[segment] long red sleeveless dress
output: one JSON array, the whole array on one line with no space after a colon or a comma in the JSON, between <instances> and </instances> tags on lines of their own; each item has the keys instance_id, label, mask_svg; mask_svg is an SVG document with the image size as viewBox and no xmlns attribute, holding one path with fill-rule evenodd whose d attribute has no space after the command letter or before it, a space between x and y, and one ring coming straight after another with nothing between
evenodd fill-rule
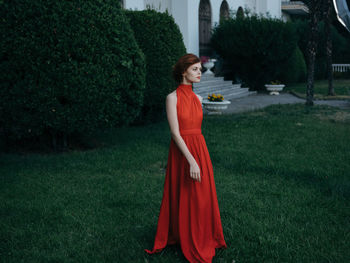
<instances>
[{"instance_id":1,"label":"long red sleeveless dress","mask_svg":"<svg viewBox=\"0 0 350 263\"><path fill-rule=\"evenodd\" d=\"M149 254L160 252L167 244L180 244L183 253L189 262L211 262L215 254L215 248L227 247L224 239L213 174L213 170L211 161L203 135L201 133L201 126L203 115L201 104L197 96L192 90L192 86L182 84L176 89L177 99L177 114L180 133L189 150L197 162L200 169L201 183L190 178L190 167L188 162L175 143L171 138L163 195L158 222L157 231L152 251L146 250Z\"/></svg>"}]
</instances>

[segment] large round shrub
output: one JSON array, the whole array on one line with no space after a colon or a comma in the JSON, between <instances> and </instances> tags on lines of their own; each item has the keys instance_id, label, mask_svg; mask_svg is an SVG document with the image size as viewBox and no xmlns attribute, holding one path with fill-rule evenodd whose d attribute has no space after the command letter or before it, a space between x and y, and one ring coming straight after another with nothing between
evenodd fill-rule
<instances>
[{"instance_id":1,"label":"large round shrub","mask_svg":"<svg viewBox=\"0 0 350 263\"><path fill-rule=\"evenodd\" d=\"M165 96L174 89L175 83L171 75L172 67L180 57L186 53L186 50L183 42L182 35L177 25L172 17L167 13L160 13L153 10L145 10L143 11L126 11L126 14L130 21L131 26L138 44L145 55L146 61L146 89L144 95L144 104L142 117L147 120L153 120L160 116L164 111L165 107Z\"/></svg>"},{"instance_id":2,"label":"large round shrub","mask_svg":"<svg viewBox=\"0 0 350 263\"><path fill-rule=\"evenodd\" d=\"M46 132L54 135L93 131L98 128L120 125L129 123L137 117L142 106L145 78L144 57L136 42L127 19L116 0L77 0L73 1L35 0L5 0L1 5L1 23L0 27L1 37L0 69L1 73L0 104L0 126L6 137L19 138L41 135Z\"/></svg>"},{"instance_id":3,"label":"large round shrub","mask_svg":"<svg viewBox=\"0 0 350 263\"><path fill-rule=\"evenodd\" d=\"M253 90L259 90L264 89L264 84L277 79L286 68L288 63L288 59L293 53L296 47L297 39L292 25L276 19L270 19L254 15L241 18L227 20L214 29L211 43L216 52L220 55L231 68L229 73L231 78L238 77L242 79Z\"/></svg>"}]
</instances>

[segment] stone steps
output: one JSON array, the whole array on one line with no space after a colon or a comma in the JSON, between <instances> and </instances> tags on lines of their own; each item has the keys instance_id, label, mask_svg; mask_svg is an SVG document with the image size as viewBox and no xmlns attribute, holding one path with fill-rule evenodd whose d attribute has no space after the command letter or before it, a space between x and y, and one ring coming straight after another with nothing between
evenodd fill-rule
<instances>
[{"instance_id":1,"label":"stone steps","mask_svg":"<svg viewBox=\"0 0 350 263\"><path fill-rule=\"evenodd\" d=\"M251 95L257 92L250 92L248 88L241 88L241 84L232 84L232 81L225 81L223 77L215 77L212 75L202 75L201 82L199 83L194 83L193 87L193 91L197 94L201 96L205 99L208 95L214 93L223 95L225 100L229 100L243 97Z\"/></svg>"},{"instance_id":2,"label":"stone steps","mask_svg":"<svg viewBox=\"0 0 350 263\"><path fill-rule=\"evenodd\" d=\"M222 84L223 82L228 83L230 83L230 81L224 81L223 78L216 78L216 77L213 79L209 79L205 78L205 79L202 78L200 83L198 83L194 84L198 87L207 86L208 84L213 85L220 83Z\"/></svg>"},{"instance_id":3,"label":"stone steps","mask_svg":"<svg viewBox=\"0 0 350 263\"><path fill-rule=\"evenodd\" d=\"M237 89L241 88L240 84L234 84L234 85L230 83L229 84L225 83L220 83L222 84L209 85L211 84L205 85L207 86L198 87L194 85L194 90L196 90L201 92L216 93L211 91L223 91L233 89Z\"/></svg>"}]
</instances>

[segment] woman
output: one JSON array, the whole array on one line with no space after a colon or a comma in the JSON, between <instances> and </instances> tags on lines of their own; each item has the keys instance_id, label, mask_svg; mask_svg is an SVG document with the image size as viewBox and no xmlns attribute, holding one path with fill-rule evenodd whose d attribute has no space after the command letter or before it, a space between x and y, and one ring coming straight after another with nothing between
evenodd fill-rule
<instances>
[{"instance_id":1,"label":"woman","mask_svg":"<svg viewBox=\"0 0 350 263\"><path fill-rule=\"evenodd\" d=\"M202 98L192 91L192 84L200 82L201 74L201 64L199 58L192 54L186 54L178 60L173 69L173 77L179 85L176 90L168 95L166 99L166 110L172 138L169 151L163 197L158 221L158 225L153 250L145 250L150 254L161 251L167 244L180 244L183 253L189 262L211 262L215 254L215 248L226 247L222 229L219 209L217 199L212 165L204 138L201 132L201 126L203 115L201 104Z\"/></svg>"}]
</instances>

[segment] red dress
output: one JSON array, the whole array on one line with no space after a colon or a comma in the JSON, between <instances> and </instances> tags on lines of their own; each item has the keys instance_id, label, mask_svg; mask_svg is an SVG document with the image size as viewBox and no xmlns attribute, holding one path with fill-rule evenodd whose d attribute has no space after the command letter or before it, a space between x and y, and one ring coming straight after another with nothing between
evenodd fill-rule
<instances>
[{"instance_id":1,"label":"red dress","mask_svg":"<svg viewBox=\"0 0 350 263\"><path fill-rule=\"evenodd\" d=\"M158 222L157 231L152 251L146 250L149 254L160 252L167 244L180 244L183 253L189 262L211 262L215 254L215 248L227 247L224 239L213 174L213 168L204 138L201 132L201 126L203 115L201 104L197 96L192 90L192 86L182 84L176 89L177 99L177 114L180 133L189 150L197 162L200 169L201 183L190 178L190 167L188 162L175 143L171 138L163 195Z\"/></svg>"}]
</instances>

